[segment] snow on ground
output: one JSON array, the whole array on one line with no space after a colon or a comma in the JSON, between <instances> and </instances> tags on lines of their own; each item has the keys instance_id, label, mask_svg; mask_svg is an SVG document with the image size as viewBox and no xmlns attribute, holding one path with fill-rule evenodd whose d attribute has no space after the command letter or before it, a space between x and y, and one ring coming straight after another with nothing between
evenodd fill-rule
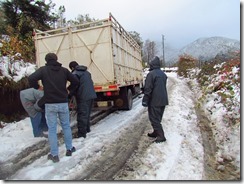
<instances>
[{"instance_id":1,"label":"snow on ground","mask_svg":"<svg viewBox=\"0 0 244 184\"><path fill-rule=\"evenodd\" d=\"M167 141L161 144L151 144L148 149L144 158L142 158L143 164L138 167L134 174L134 180L204 180L203 165L203 148L201 144L201 136L200 131L197 125L198 121L195 114L193 101L194 95L187 86L186 81L177 77L176 73L167 73L169 78L168 87L173 89L169 95L169 104L166 108L162 123L164 128ZM80 138L73 141L74 145L78 150L70 157L66 157L64 144L60 146L60 163L53 163L47 160L47 156L45 155L28 166L22 169L13 176L10 180L71 180L79 175L80 173L85 172L87 166L101 157L101 150L105 147L110 146L119 134L125 131L133 123L138 122L133 119L136 115L147 113L146 108L142 107L141 102L130 111L122 112L122 111L107 117L97 124L91 127L91 133L89 133L86 139ZM0 162L8 159L30 145L35 144L43 138L33 138L32 130L30 120L31 119L27 118L21 121L5 124L3 129L0 129L0 136L1 140L0 145ZM227 144L232 146L231 156L236 159L240 159L240 135L237 129ZM217 118L221 116L225 113L220 107L212 114L211 118ZM223 126L220 123L215 126ZM226 127L218 127L221 129Z\"/></svg>"},{"instance_id":2,"label":"snow on ground","mask_svg":"<svg viewBox=\"0 0 244 184\"><path fill-rule=\"evenodd\" d=\"M170 105L166 108L162 122L167 140L164 144L151 144L144 159L142 157L143 163L136 171L134 180L202 180L204 175L203 170L203 149L201 143L201 137L199 129L197 126L197 118L194 111L193 95L187 86L185 81L178 79L175 74L168 74L170 79L168 83L169 87L173 89L169 96L169 101ZM45 155L28 166L22 169L13 176L10 180L71 180L81 173L85 171L88 164L96 161L101 155L101 149L105 146L111 145L118 135L134 123L133 118L143 113L147 113L146 109L140 103L134 106L133 110L125 112L122 111L106 118L96 125L92 126L91 130L86 139L81 138L74 140L74 145L78 150L70 157L66 157L64 144L60 146L60 163L54 163L47 160L47 156ZM26 145L35 144L38 140L44 138L33 138L30 120L31 119L27 118L22 121L8 124L0 131L0 136L2 140L0 146L1 159L8 159L9 155L17 154L16 148L21 151Z\"/></svg>"},{"instance_id":3,"label":"snow on ground","mask_svg":"<svg viewBox=\"0 0 244 184\"><path fill-rule=\"evenodd\" d=\"M17 82L23 78L23 77L28 76L33 73L36 69L36 65L28 62L24 62L23 60L15 60L15 56L16 58L18 55L17 53L16 55L12 57L8 57L6 56L0 57L0 73L2 73L2 76L0 76L0 79L4 77L6 77L10 80Z\"/></svg>"},{"instance_id":4,"label":"snow on ground","mask_svg":"<svg viewBox=\"0 0 244 184\"><path fill-rule=\"evenodd\" d=\"M208 85L205 84L205 94L200 90L196 80L196 78L188 79L183 79L189 81L192 85L193 90L195 96L211 123L211 129L218 148L216 155L216 160L220 163L224 161L224 160L233 161L235 166L240 169L241 162L240 159L241 141L240 137L241 133L240 126L241 125L240 118L241 120L240 95L241 90L240 85L242 84L233 82L233 79L239 79L238 72L241 69L234 66L229 72L219 73L208 77ZM227 85L219 90L213 91L213 87L217 86L222 83L231 84L231 86ZM225 104L221 103L221 98L224 96L228 97ZM219 65L215 65L215 67L222 68L223 63ZM193 73L197 71L192 70Z\"/></svg>"},{"instance_id":5,"label":"snow on ground","mask_svg":"<svg viewBox=\"0 0 244 184\"><path fill-rule=\"evenodd\" d=\"M198 121L194 109L193 97L192 93L186 85L185 81L177 79L175 73L168 73L169 81L170 81L168 89L172 84L174 89L169 94L169 106L167 106L163 117L162 124L164 129L167 142L163 144L153 144L148 148L146 157L142 159L144 164L136 171L135 179L146 180L199 180L203 179L203 149L201 143L201 136L199 128L197 126Z\"/></svg>"}]
</instances>

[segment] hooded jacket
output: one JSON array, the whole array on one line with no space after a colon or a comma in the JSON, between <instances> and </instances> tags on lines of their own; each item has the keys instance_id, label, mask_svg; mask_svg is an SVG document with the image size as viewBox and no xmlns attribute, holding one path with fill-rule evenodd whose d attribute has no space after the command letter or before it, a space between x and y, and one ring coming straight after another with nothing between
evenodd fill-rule
<instances>
[{"instance_id":1,"label":"hooded jacket","mask_svg":"<svg viewBox=\"0 0 244 184\"><path fill-rule=\"evenodd\" d=\"M145 81L144 92L144 96L142 102L145 106L164 106L168 105L168 98L166 86L167 82L167 76L160 68L160 61L158 57L156 56L150 63L150 67L149 71L150 71L147 76Z\"/></svg>"},{"instance_id":2,"label":"hooded jacket","mask_svg":"<svg viewBox=\"0 0 244 184\"><path fill-rule=\"evenodd\" d=\"M20 99L23 106L25 110L28 114L30 117L34 118L38 112L39 112L43 110L38 106L38 102L39 102L42 97L43 99L44 92L33 88L29 88L20 91Z\"/></svg>"},{"instance_id":3,"label":"hooded jacket","mask_svg":"<svg viewBox=\"0 0 244 184\"><path fill-rule=\"evenodd\" d=\"M75 95L78 100L83 101L89 100L97 98L96 92L95 92L93 83L90 72L87 71L87 67L82 65L77 65L72 73L77 76L77 77L79 80L79 86L77 90L76 95Z\"/></svg>"},{"instance_id":4,"label":"hooded jacket","mask_svg":"<svg viewBox=\"0 0 244 184\"><path fill-rule=\"evenodd\" d=\"M28 77L29 82L30 86L36 88L38 84L38 81L41 80L44 87L44 91L45 103L64 103L68 102L68 92L66 88L67 82L68 80L71 84L70 91L75 91L77 87L79 82L77 78L66 68L62 67L62 64L57 61L57 57L54 53L50 53L45 56L46 61L46 65L42 67L41 67Z\"/></svg>"}]
</instances>

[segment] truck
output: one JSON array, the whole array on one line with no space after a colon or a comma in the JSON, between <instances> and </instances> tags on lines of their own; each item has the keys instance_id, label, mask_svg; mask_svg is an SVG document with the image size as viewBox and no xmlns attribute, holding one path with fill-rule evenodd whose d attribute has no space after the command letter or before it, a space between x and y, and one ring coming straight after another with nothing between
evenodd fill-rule
<instances>
[{"instance_id":1,"label":"truck","mask_svg":"<svg viewBox=\"0 0 244 184\"><path fill-rule=\"evenodd\" d=\"M94 107L102 108L113 107L117 109L130 110L133 105L133 98L139 94L140 94L143 87L143 70L142 63L141 48L137 42L132 37L120 24L110 12L108 18L78 25L43 31L36 29L34 31L34 40L36 52L36 63L38 67L45 66L45 55L51 52L57 54L58 60L64 67L68 68L71 61L75 61L81 65L87 66L88 70L91 74L97 96L94 102Z\"/></svg>"}]
</instances>

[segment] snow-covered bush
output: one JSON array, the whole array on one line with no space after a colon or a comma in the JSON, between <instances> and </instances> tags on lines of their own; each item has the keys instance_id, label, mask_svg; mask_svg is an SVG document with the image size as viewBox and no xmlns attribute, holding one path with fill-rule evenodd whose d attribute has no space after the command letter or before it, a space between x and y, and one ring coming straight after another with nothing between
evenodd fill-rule
<instances>
[{"instance_id":1,"label":"snow-covered bush","mask_svg":"<svg viewBox=\"0 0 244 184\"><path fill-rule=\"evenodd\" d=\"M226 114L225 119L226 123L231 124L241 123L240 122L240 60L231 60L218 64L213 67L216 71L216 73L211 75L206 75L204 76L208 79L204 82L206 83L200 83L205 85L202 85L203 94L202 98L204 99L206 95L218 95L217 102L218 103L224 104L223 105L226 110Z\"/></svg>"},{"instance_id":2,"label":"snow-covered bush","mask_svg":"<svg viewBox=\"0 0 244 184\"><path fill-rule=\"evenodd\" d=\"M210 126L212 130L216 144L218 145L218 149L216 155L216 160L223 160L234 161L236 166L240 166L240 149L233 149L239 147L235 145L240 145L240 58L235 58L233 59L229 59L221 62L213 63L207 63L204 69L192 69L188 74L189 81L194 84L196 89L200 89L201 92L198 92L197 96L199 105L205 112L211 122Z\"/></svg>"},{"instance_id":3,"label":"snow-covered bush","mask_svg":"<svg viewBox=\"0 0 244 184\"><path fill-rule=\"evenodd\" d=\"M28 62L24 62L22 59L18 60L14 59L20 55L19 53L12 56L10 57L6 56L0 57L0 80L4 78L5 77L16 82L17 82L23 78L24 77L28 76L35 71L36 67L36 65Z\"/></svg>"},{"instance_id":4,"label":"snow-covered bush","mask_svg":"<svg viewBox=\"0 0 244 184\"><path fill-rule=\"evenodd\" d=\"M19 91L28 87L28 83L27 78L30 74L34 72L36 68L36 65L26 62L25 63L22 59L18 60L15 59L21 55L17 54L11 57L5 56L0 57L0 92L1 90L0 97L1 101L0 110L0 121L7 122L12 122L20 119L21 115L25 112L20 101L19 96Z\"/></svg>"}]
</instances>

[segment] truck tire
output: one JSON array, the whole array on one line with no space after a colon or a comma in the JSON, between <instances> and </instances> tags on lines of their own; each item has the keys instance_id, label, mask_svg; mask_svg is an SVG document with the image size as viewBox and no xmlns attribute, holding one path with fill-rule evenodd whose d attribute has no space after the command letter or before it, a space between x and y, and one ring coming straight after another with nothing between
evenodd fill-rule
<instances>
[{"instance_id":1,"label":"truck tire","mask_svg":"<svg viewBox=\"0 0 244 184\"><path fill-rule=\"evenodd\" d=\"M115 100L115 107L119 110L131 110L132 108L133 101L133 97L131 89L127 89L125 86L125 88L121 88L120 92L120 96Z\"/></svg>"},{"instance_id":2,"label":"truck tire","mask_svg":"<svg viewBox=\"0 0 244 184\"><path fill-rule=\"evenodd\" d=\"M133 97L131 89L128 89L127 94L126 105L125 109L127 110L131 110L132 109L133 101Z\"/></svg>"}]
</instances>

